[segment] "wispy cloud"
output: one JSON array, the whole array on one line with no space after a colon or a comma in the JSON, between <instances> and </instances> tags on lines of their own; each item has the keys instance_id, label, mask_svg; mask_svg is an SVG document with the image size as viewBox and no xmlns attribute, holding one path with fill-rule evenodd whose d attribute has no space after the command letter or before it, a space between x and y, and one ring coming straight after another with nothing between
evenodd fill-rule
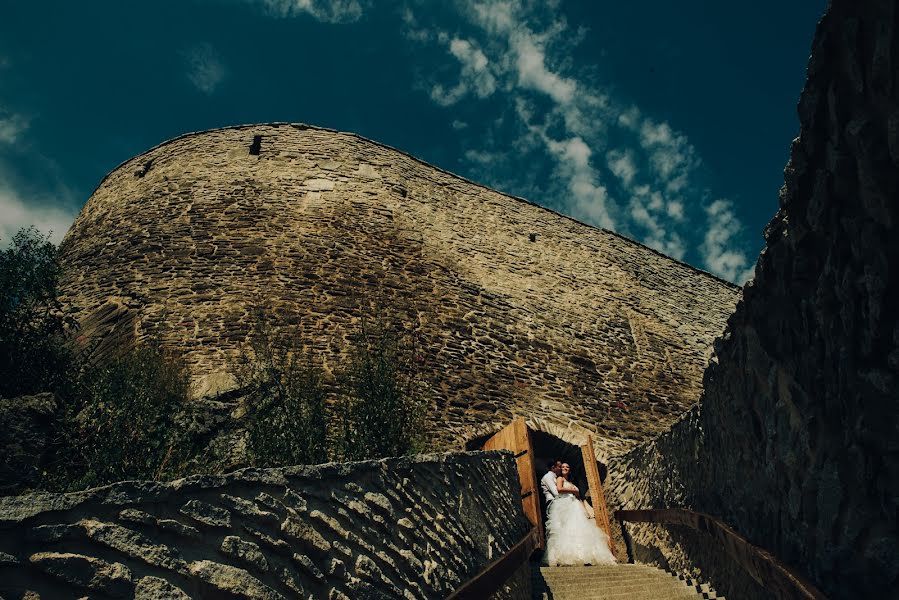
<instances>
[{"instance_id":1,"label":"wispy cloud","mask_svg":"<svg viewBox=\"0 0 899 600\"><path fill-rule=\"evenodd\" d=\"M748 261L742 247L742 228L729 202L705 204L711 193L699 183L700 158L685 134L676 130L671 124L643 113L640 108L616 98L592 78L570 66L571 49L585 36L582 30L572 30L559 14L559 0L458 0L459 14L475 28L465 37L444 30L441 23L428 22L430 12L407 5L403 13L408 38L415 43L443 45L462 66L450 81L438 75L423 86L436 104L450 108L464 98L500 98L506 102L505 114L514 116L516 125L496 120L505 129L506 149L514 148L517 158L533 152L552 164L550 176L539 186L546 202L583 221L622 232L676 258L698 257L704 267L723 277L740 282L746 277ZM485 148L483 140L501 137L497 129L472 139L466 157L474 169L488 166L494 174L500 162L495 146ZM706 237L696 241L697 218L709 227Z\"/></svg>"},{"instance_id":2,"label":"wispy cloud","mask_svg":"<svg viewBox=\"0 0 899 600\"><path fill-rule=\"evenodd\" d=\"M369 4L368 0L246 0L252 3L261 5L269 15L280 17L295 17L301 15L308 15L320 21L330 23L345 23L360 20Z\"/></svg>"},{"instance_id":3,"label":"wispy cloud","mask_svg":"<svg viewBox=\"0 0 899 600\"><path fill-rule=\"evenodd\" d=\"M201 43L184 53L187 71L186 75L190 82L200 91L206 94L213 94L226 77L226 69L214 48L209 43Z\"/></svg>"},{"instance_id":4,"label":"wispy cloud","mask_svg":"<svg viewBox=\"0 0 899 600\"><path fill-rule=\"evenodd\" d=\"M29 124L29 120L23 116L18 114L8 112L0 108L0 143L5 144L10 144L15 143L28 128Z\"/></svg>"},{"instance_id":5,"label":"wispy cloud","mask_svg":"<svg viewBox=\"0 0 899 600\"><path fill-rule=\"evenodd\" d=\"M707 226L703 242L700 249L705 263L712 271L729 280L742 283L749 279L754 273L754 265L749 265L746 255L735 250L735 238L741 234L743 227L734 214L731 203L727 200L719 199L714 201L705 207L706 222Z\"/></svg>"},{"instance_id":6,"label":"wispy cloud","mask_svg":"<svg viewBox=\"0 0 899 600\"><path fill-rule=\"evenodd\" d=\"M496 80L491 70L488 59L480 48L474 43L468 40L456 38L446 40L449 53L457 59L461 66L458 82L449 89L438 83L434 84L430 94L432 99L441 106L450 106L471 92L478 98L485 98L493 94L496 88Z\"/></svg>"},{"instance_id":7,"label":"wispy cloud","mask_svg":"<svg viewBox=\"0 0 899 600\"><path fill-rule=\"evenodd\" d=\"M76 216L74 211L58 204L58 200L31 196L4 183L0 187L0 247L7 247L14 234L24 227L33 226L41 232L50 235L50 240L57 244L61 241Z\"/></svg>"}]
</instances>

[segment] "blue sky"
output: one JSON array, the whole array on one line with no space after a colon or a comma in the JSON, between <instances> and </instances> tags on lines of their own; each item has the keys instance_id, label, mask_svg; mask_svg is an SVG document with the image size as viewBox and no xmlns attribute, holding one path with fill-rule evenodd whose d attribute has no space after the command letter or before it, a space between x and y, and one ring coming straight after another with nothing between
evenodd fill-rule
<instances>
[{"instance_id":1,"label":"blue sky","mask_svg":"<svg viewBox=\"0 0 899 600\"><path fill-rule=\"evenodd\" d=\"M742 284L763 245L761 230L774 213L790 143L798 133L796 110L815 26L826 0L750 3L643 0L392 0L220 0L47 2L0 2L0 244L23 225L34 224L60 238L101 178L122 161L183 132L244 123L294 121L352 131L403 150L443 168L596 225L612 229L701 268Z\"/></svg>"}]
</instances>

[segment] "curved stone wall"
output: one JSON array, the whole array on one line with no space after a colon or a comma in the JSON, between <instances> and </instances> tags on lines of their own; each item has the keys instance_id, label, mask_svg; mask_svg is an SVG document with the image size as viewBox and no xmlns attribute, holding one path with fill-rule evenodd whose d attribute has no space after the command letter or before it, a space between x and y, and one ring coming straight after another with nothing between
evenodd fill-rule
<instances>
[{"instance_id":1,"label":"curved stone wall","mask_svg":"<svg viewBox=\"0 0 899 600\"><path fill-rule=\"evenodd\" d=\"M66 300L79 309L85 336L101 339L104 352L155 331L167 346L183 351L191 363L200 394L227 386L228 362L247 335L253 304L265 305L280 323L295 324L332 372L346 348L346 337L366 307L379 303L398 313L407 327L421 334L435 405L430 414L443 447L461 447L464 441L522 415L571 440L592 432L600 455L620 452L662 430L697 399L711 341L719 335L737 300L738 288L610 232L596 229L532 204L482 187L358 136L300 125L274 124L230 128L182 136L128 161L107 176L87 203L63 243Z\"/></svg>"},{"instance_id":2,"label":"curved stone wall","mask_svg":"<svg viewBox=\"0 0 899 600\"><path fill-rule=\"evenodd\" d=\"M818 28L799 109L801 136L794 142L781 196L781 208L766 230L767 246L759 260L754 283L748 285L707 372L701 406L661 437L616 459L609 467L615 477L608 490L613 503L628 509L685 505L720 517L740 533L810 578L832 599L895 597L899 586L899 300L899 76L899 6L892 0L833 0ZM711 577L718 591L738 597L750 597ZM692 558L703 565L701 553Z\"/></svg>"},{"instance_id":3,"label":"curved stone wall","mask_svg":"<svg viewBox=\"0 0 899 600\"><path fill-rule=\"evenodd\" d=\"M517 543L531 527L522 513L516 464L510 452L478 452L303 467L243 471L221 476L196 476L170 483L126 482L72 494L45 494L0 498L0 597L13 598L131 597L144 600L163 598L328 598L332 600L374 598L443 598ZM512 578L495 598L530 597L529 576Z\"/></svg>"}]
</instances>

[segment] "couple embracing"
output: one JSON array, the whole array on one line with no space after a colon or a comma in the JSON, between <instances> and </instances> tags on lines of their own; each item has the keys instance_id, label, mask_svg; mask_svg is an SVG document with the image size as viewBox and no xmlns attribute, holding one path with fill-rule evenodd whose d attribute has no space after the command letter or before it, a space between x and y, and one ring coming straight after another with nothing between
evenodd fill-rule
<instances>
[{"instance_id":1,"label":"couple embracing","mask_svg":"<svg viewBox=\"0 0 899 600\"><path fill-rule=\"evenodd\" d=\"M572 565L593 565L614 563L615 559L609 548L607 535L588 518L586 506L581 502L579 488L569 481L570 466L555 459L548 464L548 472L541 478L541 486L547 505L546 538L546 549L543 561L549 566Z\"/></svg>"}]
</instances>

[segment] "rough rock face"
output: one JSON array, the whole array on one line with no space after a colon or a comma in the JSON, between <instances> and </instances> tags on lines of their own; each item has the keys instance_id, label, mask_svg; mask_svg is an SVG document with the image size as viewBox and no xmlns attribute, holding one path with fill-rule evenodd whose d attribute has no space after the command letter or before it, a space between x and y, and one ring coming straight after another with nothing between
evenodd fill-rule
<instances>
[{"instance_id":1,"label":"rough rock face","mask_svg":"<svg viewBox=\"0 0 899 600\"><path fill-rule=\"evenodd\" d=\"M521 509L516 462L510 453L480 452L265 470L246 470L223 476L197 476L169 483L127 482L72 494L45 494L0 498L0 596L18 598L29 592L44 598L78 597L195 598L232 597L267 599L298 597L333 598L442 598L514 545L531 528ZM499 598L530 595L527 588L501 590ZM528 587L529 578L509 584Z\"/></svg>"},{"instance_id":2,"label":"rough rock face","mask_svg":"<svg viewBox=\"0 0 899 600\"><path fill-rule=\"evenodd\" d=\"M398 312L405 325L420 334L436 404L430 414L443 447L458 448L468 439L497 430L515 415L547 417L531 425L577 443L591 432L602 455L620 451L663 430L698 397L708 353L738 299L736 287L628 240L453 176L397 151L355 136L301 125L275 124L231 128L181 136L123 164L101 182L62 244L66 273L62 285L68 301L81 309L84 335L117 341L100 347L110 351L167 323L158 333L167 346L183 351L194 368L199 394L227 386L228 361L248 335L253 305L266 305L278 323L296 324L308 345L324 357L327 372L333 370L346 350L346 335L376 301Z\"/></svg>"},{"instance_id":3,"label":"rough rock face","mask_svg":"<svg viewBox=\"0 0 899 600\"><path fill-rule=\"evenodd\" d=\"M799 112L802 129L786 169L780 210L766 230L767 247L717 350L717 362L707 370L700 413L676 425L673 431L615 461L609 472L624 474L613 483L611 493L617 503L629 507L687 505L720 516L747 537L805 573L832 598L876 597L899 589L899 335L899 237L896 232L899 209L899 9L893 0L834 0L818 28Z\"/></svg>"}]
</instances>

